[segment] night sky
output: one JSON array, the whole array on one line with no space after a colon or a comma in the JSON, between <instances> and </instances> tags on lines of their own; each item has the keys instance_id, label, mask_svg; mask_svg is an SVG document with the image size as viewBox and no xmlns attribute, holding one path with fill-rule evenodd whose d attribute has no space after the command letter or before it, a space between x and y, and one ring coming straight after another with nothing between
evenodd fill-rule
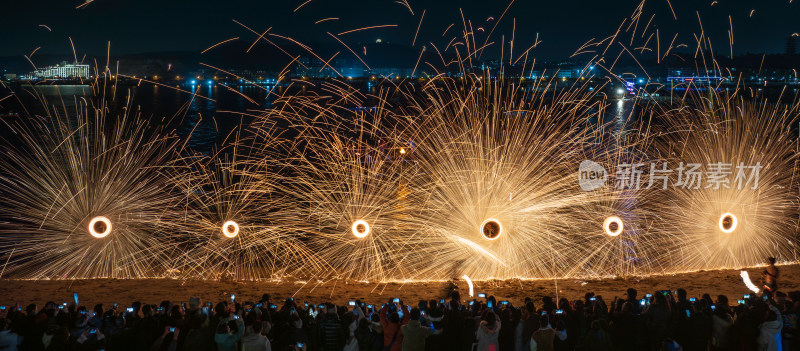
<instances>
[{"instance_id":1,"label":"night sky","mask_svg":"<svg viewBox=\"0 0 800 351\"><path fill-rule=\"evenodd\" d=\"M342 39L348 42L371 42L378 38L388 42L411 45L422 11L427 10L420 32L421 44L447 42L461 27L460 8L475 27L485 27L487 33L495 23L486 21L488 17L499 18L509 2L501 1L408 0L414 15L404 6L392 0L312 0L293 13L305 0L252 1L232 0L98 0L80 9L74 8L82 2L73 0L4 1L0 8L1 56L26 55L41 46L37 54L72 54L68 37L73 37L78 54L105 55L107 41L112 41L112 54L125 54L170 51L200 51L222 40L237 36L251 43L256 37L231 20L237 20L260 32L271 26L274 33L293 37L305 42L331 41L325 32L338 33L363 26L393 24L399 27L378 29L343 35ZM667 0L647 0L641 26L655 13L650 29L659 28L663 43L679 32L678 41L694 46L693 33L699 32L698 12L716 50L728 53L728 15L732 16L735 39L734 54L753 53L780 53L784 51L786 38L800 29L800 0L764 0L760 1L730 0L707 1L687 0L671 0L678 20L674 20ZM535 52L535 56L550 59L566 57L588 39L605 37L614 32L621 22L632 14L640 1L621 0L607 1L548 1L516 0L493 35L498 41L500 34L511 35L512 19L516 18L516 47L528 47L539 32L542 44ZM440 36L449 23L455 23L446 40ZM318 24L313 22L328 17L340 18ZM52 31L40 26L47 25Z\"/></svg>"}]
</instances>

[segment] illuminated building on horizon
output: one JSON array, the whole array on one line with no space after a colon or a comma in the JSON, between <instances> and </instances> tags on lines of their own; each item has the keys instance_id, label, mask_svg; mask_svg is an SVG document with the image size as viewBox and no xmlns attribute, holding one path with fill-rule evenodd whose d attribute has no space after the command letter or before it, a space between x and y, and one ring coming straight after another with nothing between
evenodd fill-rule
<instances>
[{"instance_id":1,"label":"illuminated building on horizon","mask_svg":"<svg viewBox=\"0 0 800 351\"><path fill-rule=\"evenodd\" d=\"M64 78L89 78L89 65L81 64L68 64L63 62L57 65L41 68L35 71L32 75L37 78L51 79Z\"/></svg>"}]
</instances>

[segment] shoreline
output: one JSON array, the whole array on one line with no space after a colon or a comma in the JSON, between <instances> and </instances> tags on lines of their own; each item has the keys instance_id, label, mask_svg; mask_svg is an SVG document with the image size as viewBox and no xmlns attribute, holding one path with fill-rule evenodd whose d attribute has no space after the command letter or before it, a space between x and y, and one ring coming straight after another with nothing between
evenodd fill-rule
<instances>
[{"instance_id":1,"label":"shoreline","mask_svg":"<svg viewBox=\"0 0 800 351\"><path fill-rule=\"evenodd\" d=\"M199 297L205 302L217 302L229 299L231 293L236 294L238 302L258 301L263 293L269 293L274 301L278 302L290 297L312 303L332 302L345 305L350 300L360 299L366 303L379 304L396 297L403 299L404 303L414 305L421 299L443 299L453 288L461 291L462 301L470 300L468 286L465 280L439 281L370 283L354 281L334 280L320 282L304 280L254 281L181 280L164 278L160 279L85 279L63 280L32 280L0 279L0 305L12 306L18 301L24 306L34 303L40 307L48 301L73 303L73 293L78 293L80 304L88 306L102 303L107 308L115 303L126 306L135 301L157 304L162 301L183 302L194 296ZM638 290L640 297L658 290L685 288L690 296L700 297L704 292L714 296L722 294L734 300L750 292L739 277L739 269L724 269L640 277L593 279L522 280L518 279L474 281L474 294L483 293L496 297L498 301L508 300L515 305L520 305L525 297L531 297L538 306L542 296L565 297L571 300L582 299L585 293L593 292L610 302L615 297L623 297L626 289L632 287ZM780 265L779 290L785 292L800 290L800 263ZM759 285L761 268L757 267L743 269L748 271L755 284Z\"/></svg>"}]
</instances>

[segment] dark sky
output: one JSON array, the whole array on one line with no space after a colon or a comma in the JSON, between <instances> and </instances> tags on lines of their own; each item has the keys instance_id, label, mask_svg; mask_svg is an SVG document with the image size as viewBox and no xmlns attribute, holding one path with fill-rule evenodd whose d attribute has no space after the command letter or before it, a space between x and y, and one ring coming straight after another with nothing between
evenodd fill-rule
<instances>
[{"instance_id":1,"label":"dark sky","mask_svg":"<svg viewBox=\"0 0 800 351\"><path fill-rule=\"evenodd\" d=\"M411 45L421 13L426 10L420 33L421 41L444 46L456 29L461 30L460 8L475 27L485 27L487 32L495 23L485 21L489 17L499 18L508 1L444 0L408 0L415 14L393 0L311 0L295 13L294 9L306 0L263 0L259 1L219 0L98 0L80 9L74 8L82 2L74 0L26 0L22 1L5 1L0 4L0 56L26 55L41 46L39 53L72 54L68 38L72 38L79 54L104 55L107 41L112 41L112 54L183 50L200 51L217 42L235 36L252 43L256 37L231 20L235 19L260 32L271 26L273 32L308 42L332 40L324 32L338 33L363 26L397 24L397 28L384 28L343 35L341 39L351 42L373 41L377 38L396 43ZM659 28L662 43L667 46L674 33L679 33L678 41L694 46L692 34L699 31L697 11L716 50L728 53L728 15L732 16L735 39L734 53L757 52L775 53L784 51L786 38L800 29L800 0L719 0L712 6L709 0L670 0L679 20L675 21L666 0L646 0L641 27L655 14L651 29ZM587 1L565 0L554 1L516 0L492 37L498 42L501 34L511 35L512 19L516 18L516 50L529 47L538 32L543 43L534 54L546 59L567 56L585 41L612 34L622 21L633 13L639 0ZM440 36L450 23L455 23L446 40ZM341 19L318 24L313 22L326 17L337 17ZM47 25L53 32L39 26Z\"/></svg>"}]
</instances>

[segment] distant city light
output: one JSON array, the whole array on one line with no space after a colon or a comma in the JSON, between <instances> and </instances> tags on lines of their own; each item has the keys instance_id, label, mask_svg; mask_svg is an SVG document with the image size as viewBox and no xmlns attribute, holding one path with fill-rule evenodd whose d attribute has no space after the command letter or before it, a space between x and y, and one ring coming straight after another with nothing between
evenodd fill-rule
<instances>
[{"instance_id":1,"label":"distant city light","mask_svg":"<svg viewBox=\"0 0 800 351\"><path fill-rule=\"evenodd\" d=\"M89 65L81 64L70 64L63 62L55 66L51 66L38 69L32 74L34 77L50 79L51 78L85 78L89 77Z\"/></svg>"},{"instance_id":2,"label":"distant city light","mask_svg":"<svg viewBox=\"0 0 800 351\"><path fill-rule=\"evenodd\" d=\"M196 85L197 81L196 83L196 80L191 80L191 82L190 82L192 85Z\"/></svg>"}]
</instances>

